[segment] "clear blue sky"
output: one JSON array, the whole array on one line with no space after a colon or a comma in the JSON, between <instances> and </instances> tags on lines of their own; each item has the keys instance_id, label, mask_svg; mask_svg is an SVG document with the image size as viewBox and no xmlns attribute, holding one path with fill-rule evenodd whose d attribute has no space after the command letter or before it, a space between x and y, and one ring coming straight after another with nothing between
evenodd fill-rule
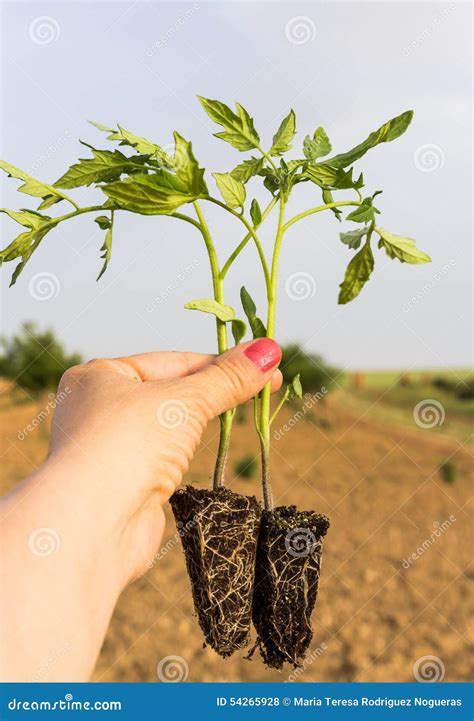
<instances>
[{"instance_id":1,"label":"clear blue sky","mask_svg":"<svg viewBox=\"0 0 474 721\"><path fill-rule=\"evenodd\" d=\"M210 171L226 171L242 159L239 153L210 135L215 131L195 100L196 93L231 103L237 99L249 109L266 143L290 107L296 110L298 133L295 149L318 124L325 127L336 151L346 150L387 119L409 108L415 109L415 119L407 134L393 144L380 146L360 162L369 190L384 189L379 201L381 224L395 233L412 236L433 259L432 265L404 266L377 252L374 276L357 301L340 308L336 294L351 253L338 241L339 226L332 215L310 218L287 235L282 256L278 336L282 342L299 341L344 368L453 367L470 363L472 202L471 159L471 8L468 3L338 2L62 2L16 2L3 4L1 157L51 183L86 150L77 143L79 137L96 145L108 144L85 120L120 124L165 146L171 143L174 128L193 140L195 154ZM202 243L194 228L163 217L119 216L110 267L100 282L95 282L103 233L86 217L49 234L13 289L7 290L12 263L2 271L3 328L10 333L26 318L54 328L69 347L90 356L124 354L155 349L213 349L215 345L212 318L182 309L188 299L210 295L210 281ZM261 278L252 247L229 276L227 298L236 305L242 279L262 306ZM240 228L214 212L209 218L223 256L240 240ZM34 275L48 273L58 278L59 292L48 301L37 301L28 290ZM284 292L289 275L307 273L316 290L307 300L294 301ZM1 177L2 206L25 207L29 197L15 193L17 182ZM311 205L314 189L304 187L291 202L290 212ZM2 247L11 239L15 224L2 219ZM96 197L93 191L79 191L80 200ZM267 250L272 236L263 234Z\"/></svg>"}]
</instances>

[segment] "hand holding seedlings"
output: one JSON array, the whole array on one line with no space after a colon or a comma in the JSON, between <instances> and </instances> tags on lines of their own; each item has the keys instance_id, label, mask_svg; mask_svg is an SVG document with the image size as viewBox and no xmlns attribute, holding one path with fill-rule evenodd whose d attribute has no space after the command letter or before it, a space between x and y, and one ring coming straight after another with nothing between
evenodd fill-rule
<instances>
[{"instance_id":1,"label":"hand holding seedlings","mask_svg":"<svg viewBox=\"0 0 474 721\"><path fill-rule=\"evenodd\" d=\"M241 345L220 357L192 353L151 353L124 358L95 360L68 370L59 384L65 398L55 409L49 458L36 472L2 499L2 595L0 611L3 657L7 661L0 674L3 681L30 681L52 649L70 648L58 664L52 664L41 681L86 681L91 674L119 594L128 583L143 574L159 548L164 528L163 505L181 480L209 418L253 397L270 379L275 392L281 386L281 374L275 369L281 357L278 345L265 339Z\"/></svg>"},{"instance_id":2,"label":"hand holding seedlings","mask_svg":"<svg viewBox=\"0 0 474 721\"><path fill-rule=\"evenodd\" d=\"M215 317L218 353L224 353L229 347L229 328L237 345L247 334L247 322L253 338L274 338L281 247L294 225L327 210L339 221L346 220L350 226L338 235L343 246L352 253L339 292L340 305L355 300L374 271L373 239L378 238L377 247L401 263L418 264L431 261L411 238L396 235L379 226L377 221L380 190L367 192L363 175L354 166L372 148L395 140L407 130L414 112L408 110L388 121L347 152L332 155L332 143L322 126L306 136L294 159L283 158L292 148L296 133L296 119L293 109L283 118L270 143L264 144L248 111L238 102L234 110L220 101L198 97L204 111L220 130L214 135L240 152L251 154L229 172L212 172L217 191L211 190L190 143L175 131L173 157L159 145L122 128L93 124L123 150L97 149L84 142L93 155L71 166L52 186L39 181L8 163L0 161L0 168L23 183L19 190L42 201L36 210L2 211L26 229L0 253L3 263L20 259L11 279L13 284L46 235L58 225L82 214L92 213L105 235L101 249L104 262L99 278L110 264L115 217L121 212L170 216L192 227L204 244L212 281L213 297L190 300L186 307ZM261 450L263 517L255 497L243 497L224 488L226 464L235 409L231 408L220 414L220 436L211 490L182 489L173 496L172 505L177 521L193 516L198 520L182 538L198 618L207 642L223 657L248 644L251 605L261 653L267 664L279 668L285 662L299 663L311 639L311 615L317 595L322 539L328 528L328 519L311 511L297 511L293 506L274 508L270 468L270 428L283 404L292 396L301 397L303 390L297 375L285 390L275 409L271 411L269 383L254 398L254 417ZM246 321L225 300L224 282L235 261L249 245L261 269L261 283L267 297L266 307L258 310L247 287L241 287L241 302ZM204 206L213 206L232 217L244 236L230 253L223 254L208 226ZM65 191L93 184L102 196L97 204L82 208ZM312 205L289 217L288 204L303 183L315 193ZM276 233L271 247L264 247L259 231L271 214L277 217ZM73 209L54 218L43 212L59 203L69 203ZM270 195L264 208L250 187L257 185ZM292 539L309 538L306 555L293 547Z\"/></svg>"}]
</instances>

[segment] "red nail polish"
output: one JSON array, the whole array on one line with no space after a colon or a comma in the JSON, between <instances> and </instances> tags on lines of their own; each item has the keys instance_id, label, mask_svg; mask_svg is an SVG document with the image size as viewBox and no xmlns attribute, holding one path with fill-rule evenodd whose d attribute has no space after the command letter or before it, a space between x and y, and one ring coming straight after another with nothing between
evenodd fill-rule
<instances>
[{"instance_id":1,"label":"red nail polish","mask_svg":"<svg viewBox=\"0 0 474 721\"><path fill-rule=\"evenodd\" d=\"M271 339L267 338L258 339L244 350L244 354L253 362L256 367L264 373L277 366L281 359L281 350L277 343Z\"/></svg>"}]
</instances>

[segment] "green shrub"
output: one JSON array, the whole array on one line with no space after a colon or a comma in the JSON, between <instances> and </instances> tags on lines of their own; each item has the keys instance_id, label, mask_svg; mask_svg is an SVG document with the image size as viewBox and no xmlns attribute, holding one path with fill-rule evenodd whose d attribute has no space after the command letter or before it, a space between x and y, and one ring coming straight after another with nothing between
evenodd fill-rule
<instances>
[{"instance_id":1,"label":"green shrub","mask_svg":"<svg viewBox=\"0 0 474 721\"><path fill-rule=\"evenodd\" d=\"M304 393L309 392L314 393L320 391L323 387L329 391L335 381L340 382L342 378L342 374L340 370L330 366L325 362L321 356L309 353L304 350L297 344L293 344L283 348L282 360L280 366L285 383L291 383L292 379L299 373L303 392Z\"/></svg>"},{"instance_id":2,"label":"green shrub","mask_svg":"<svg viewBox=\"0 0 474 721\"><path fill-rule=\"evenodd\" d=\"M246 455L239 460L235 462L234 470L236 475L242 478L248 479L254 476L257 470L257 459L252 455Z\"/></svg>"},{"instance_id":3,"label":"green shrub","mask_svg":"<svg viewBox=\"0 0 474 721\"><path fill-rule=\"evenodd\" d=\"M33 323L25 323L18 334L8 339L2 338L0 342L4 352L0 356L0 375L13 380L22 388L32 391L36 391L56 387L64 371L71 366L81 362L80 354L67 354L63 346L57 338L52 330L38 331Z\"/></svg>"},{"instance_id":4,"label":"green shrub","mask_svg":"<svg viewBox=\"0 0 474 721\"><path fill-rule=\"evenodd\" d=\"M471 377L464 380L464 382L458 384L457 389L457 395L460 400L474 400L474 377Z\"/></svg>"},{"instance_id":5,"label":"green shrub","mask_svg":"<svg viewBox=\"0 0 474 721\"><path fill-rule=\"evenodd\" d=\"M457 468L453 461L449 460L445 460L440 464L439 469L440 474L442 478L445 483L453 484L457 480L458 472Z\"/></svg>"}]
</instances>

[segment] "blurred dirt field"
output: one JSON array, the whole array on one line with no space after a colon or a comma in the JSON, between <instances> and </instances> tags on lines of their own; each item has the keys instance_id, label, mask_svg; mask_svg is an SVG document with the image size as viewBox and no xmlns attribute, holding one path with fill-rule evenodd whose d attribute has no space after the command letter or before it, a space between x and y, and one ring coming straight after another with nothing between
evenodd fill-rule
<instances>
[{"instance_id":1,"label":"blurred dirt field","mask_svg":"<svg viewBox=\"0 0 474 721\"><path fill-rule=\"evenodd\" d=\"M305 666L296 673L290 667L280 672L266 669L256 653L252 661L244 660L242 652L224 661L203 645L195 616L184 561L171 513L160 553L145 576L126 590L117 607L92 680L99 681L158 681L157 666L164 657L181 656L189 670L187 681L394 681L414 681L414 663L423 656L438 656L445 670L444 681L471 681L474 672L473 577L470 513L472 505L472 460L469 450L470 428L469 415L447 408L445 422L432 428L419 428L413 420L414 390L410 402L391 409L384 390L361 392L346 390L332 392L273 442L273 480L277 505L290 504L328 514L332 523L325 542L320 590L314 618L314 636ZM0 415L3 431L1 475L4 493L42 461L47 450L49 419L43 422L22 441L17 435L47 403L47 394L33 402L20 393L5 391L0 397ZM258 476L247 480L234 478L234 462L257 450L250 406L236 425L227 481L235 491L260 494ZM209 483L219 425L210 425L187 478L202 487ZM438 465L448 459L456 467L457 477L451 484L442 478ZM287 407L274 425L276 432L293 417L298 408ZM422 391L418 399L437 398ZM417 558L404 564L422 546Z\"/></svg>"}]
</instances>

